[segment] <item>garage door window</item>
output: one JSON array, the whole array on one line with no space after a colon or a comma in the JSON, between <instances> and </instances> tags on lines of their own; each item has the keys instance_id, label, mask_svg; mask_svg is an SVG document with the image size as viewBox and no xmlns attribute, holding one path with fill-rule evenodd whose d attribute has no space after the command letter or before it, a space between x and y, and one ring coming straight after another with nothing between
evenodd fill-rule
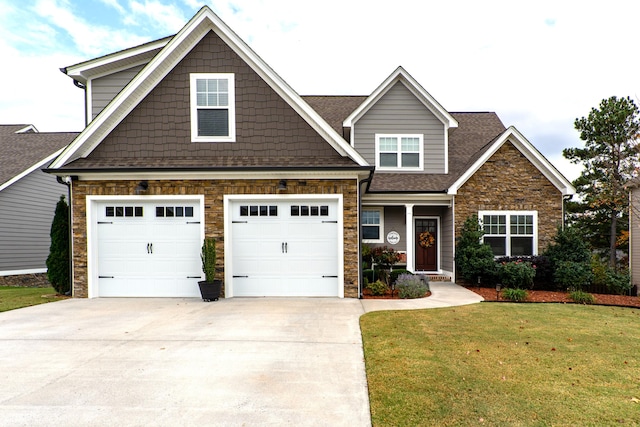
<instances>
[{"instance_id":1,"label":"garage door window","mask_svg":"<svg viewBox=\"0 0 640 427\"><path fill-rule=\"evenodd\" d=\"M247 216L278 216L278 211L277 206L267 205L241 205L240 208L240 216L246 217Z\"/></svg>"},{"instance_id":2,"label":"garage door window","mask_svg":"<svg viewBox=\"0 0 640 427\"><path fill-rule=\"evenodd\" d=\"M143 217L143 206L106 206L105 209L105 217Z\"/></svg>"},{"instance_id":3,"label":"garage door window","mask_svg":"<svg viewBox=\"0 0 640 427\"><path fill-rule=\"evenodd\" d=\"M325 205L321 206L297 205L291 205L291 216L329 216L329 207Z\"/></svg>"},{"instance_id":4,"label":"garage door window","mask_svg":"<svg viewBox=\"0 0 640 427\"><path fill-rule=\"evenodd\" d=\"M194 212L193 207L189 206L156 206L156 217L194 217Z\"/></svg>"}]
</instances>

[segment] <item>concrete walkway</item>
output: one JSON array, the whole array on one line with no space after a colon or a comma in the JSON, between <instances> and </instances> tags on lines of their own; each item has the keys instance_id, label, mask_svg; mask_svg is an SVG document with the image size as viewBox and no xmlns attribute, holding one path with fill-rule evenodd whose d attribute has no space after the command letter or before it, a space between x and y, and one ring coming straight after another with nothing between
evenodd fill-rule
<instances>
[{"instance_id":1,"label":"concrete walkway","mask_svg":"<svg viewBox=\"0 0 640 427\"><path fill-rule=\"evenodd\" d=\"M431 283L432 297L418 300L368 300L328 298L235 298L206 304L198 299L132 298L72 299L0 313L0 426L128 426L133 425L180 426L371 426L359 317L365 313L378 310L419 309L469 304L481 301L481 297L452 283Z\"/></svg>"},{"instance_id":2,"label":"concrete walkway","mask_svg":"<svg viewBox=\"0 0 640 427\"><path fill-rule=\"evenodd\" d=\"M391 310L398 310L421 309L451 307L478 303L484 300L481 296L465 288L450 282L432 282L428 284L432 295L428 298L404 300L362 299L361 302L365 313L374 311Z\"/></svg>"}]
</instances>

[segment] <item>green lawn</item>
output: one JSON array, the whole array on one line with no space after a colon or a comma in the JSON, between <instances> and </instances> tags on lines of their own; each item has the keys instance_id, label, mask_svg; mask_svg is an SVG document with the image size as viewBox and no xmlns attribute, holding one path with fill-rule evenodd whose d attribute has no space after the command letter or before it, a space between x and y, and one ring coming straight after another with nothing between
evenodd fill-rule
<instances>
[{"instance_id":1,"label":"green lawn","mask_svg":"<svg viewBox=\"0 0 640 427\"><path fill-rule=\"evenodd\" d=\"M60 300L63 297L57 296L55 291L52 287L44 288L14 287L6 287L0 286L0 312L6 311L29 306Z\"/></svg>"},{"instance_id":2,"label":"green lawn","mask_svg":"<svg viewBox=\"0 0 640 427\"><path fill-rule=\"evenodd\" d=\"M373 426L587 426L640 425L640 310L627 308L554 304L516 304L484 303L457 308L369 313L361 318Z\"/></svg>"}]
</instances>

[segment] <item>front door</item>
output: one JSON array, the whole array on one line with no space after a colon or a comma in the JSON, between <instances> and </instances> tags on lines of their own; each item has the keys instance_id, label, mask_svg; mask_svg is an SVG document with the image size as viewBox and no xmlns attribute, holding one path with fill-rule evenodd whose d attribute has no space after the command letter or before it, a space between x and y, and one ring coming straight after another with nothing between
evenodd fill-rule
<instances>
[{"instance_id":1,"label":"front door","mask_svg":"<svg viewBox=\"0 0 640 427\"><path fill-rule=\"evenodd\" d=\"M415 219L415 267L417 271L438 271L438 220L434 218L430 219Z\"/></svg>"}]
</instances>

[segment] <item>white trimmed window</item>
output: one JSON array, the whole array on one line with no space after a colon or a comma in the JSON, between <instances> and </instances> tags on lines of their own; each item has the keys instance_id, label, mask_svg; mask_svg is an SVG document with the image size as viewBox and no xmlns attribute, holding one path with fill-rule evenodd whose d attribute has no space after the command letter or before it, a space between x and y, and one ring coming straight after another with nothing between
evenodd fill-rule
<instances>
[{"instance_id":1,"label":"white trimmed window","mask_svg":"<svg viewBox=\"0 0 640 427\"><path fill-rule=\"evenodd\" d=\"M191 132L192 136L192 142L235 142L235 93L234 74L228 73L192 73L190 77Z\"/></svg>"},{"instance_id":2,"label":"white trimmed window","mask_svg":"<svg viewBox=\"0 0 640 427\"><path fill-rule=\"evenodd\" d=\"M382 243L384 231L383 228L383 208L370 208L368 209L363 209L362 214L362 241L368 243Z\"/></svg>"},{"instance_id":3,"label":"white trimmed window","mask_svg":"<svg viewBox=\"0 0 640 427\"><path fill-rule=\"evenodd\" d=\"M376 169L387 170L423 170L423 152L424 148L423 139L423 135L419 134L404 135L400 134L395 135L389 134L375 134L376 143L375 147L376 163Z\"/></svg>"},{"instance_id":4,"label":"white trimmed window","mask_svg":"<svg viewBox=\"0 0 640 427\"><path fill-rule=\"evenodd\" d=\"M480 211L478 215L484 232L483 241L491 246L495 256L518 256L537 255L537 211Z\"/></svg>"}]
</instances>

